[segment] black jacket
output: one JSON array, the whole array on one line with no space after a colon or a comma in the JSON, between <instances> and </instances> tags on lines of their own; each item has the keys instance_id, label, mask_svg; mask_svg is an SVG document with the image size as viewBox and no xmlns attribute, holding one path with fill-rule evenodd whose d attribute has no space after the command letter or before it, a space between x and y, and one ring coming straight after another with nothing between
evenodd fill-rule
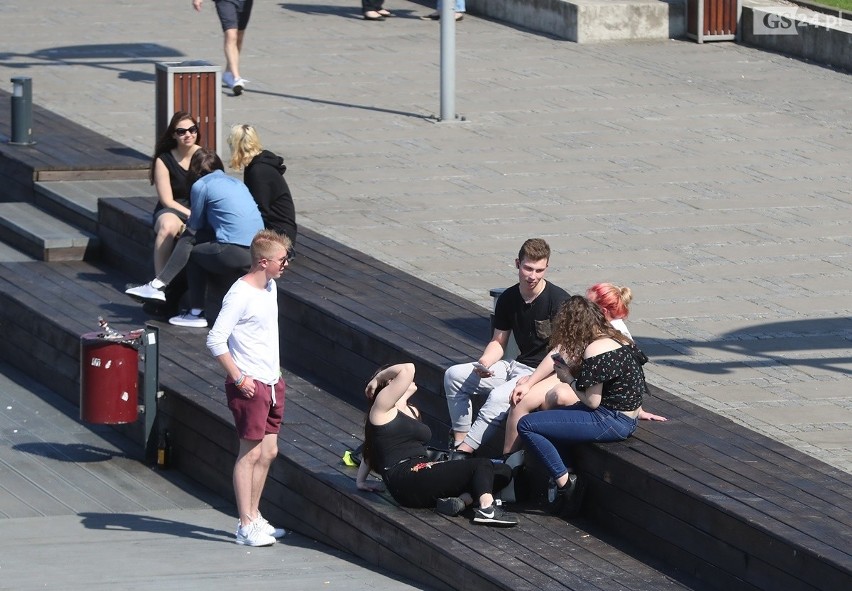
<instances>
[{"instance_id":1,"label":"black jacket","mask_svg":"<svg viewBox=\"0 0 852 591\"><path fill-rule=\"evenodd\" d=\"M292 197L288 186L283 176L286 169L282 158L267 150L263 150L260 154L254 157L244 171L244 180L259 208L265 227L287 235L295 246L297 230L295 209Z\"/></svg>"}]
</instances>

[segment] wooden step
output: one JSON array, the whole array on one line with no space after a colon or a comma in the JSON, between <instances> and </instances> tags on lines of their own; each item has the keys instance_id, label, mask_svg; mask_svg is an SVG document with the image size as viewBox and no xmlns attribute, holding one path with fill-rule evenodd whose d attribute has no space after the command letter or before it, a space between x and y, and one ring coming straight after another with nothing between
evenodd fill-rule
<instances>
[{"instance_id":1,"label":"wooden step","mask_svg":"<svg viewBox=\"0 0 852 591\"><path fill-rule=\"evenodd\" d=\"M97 236L79 229L54 217L29 203L13 202L0 204L0 240L39 260L49 261L94 260L98 255L100 242Z\"/></svg>"},{"instance_id":2,"label":"wooden step","mask_svg":"<svg viewBox=\"0 0 852 591\"><path fill-rule=\"evenodd\" d=\"M617 538L647 549L666 562L707 582L708 586L720 590L794 589L809 590L852 588L852 553L845 542L852 534L852 476L655 387L646 406L670 418L666 423L644 422L627 442L576 447L577 468L589 481L585 512ZM299 234L297 257L279 284L283 363L328 380L354 404L364 400L359 388L378 365L408 359L417 365L418 406L438 445L449 427L442 382L443 370L449 365L478 355L489 334L488 311L303 227ZM110 239L104 233L104 260L128 256L132 236L140 238L148 251L150 201L114 199L101 201L101 231L111 228ZM122 270L131 268L131 260L123 258Z\"/></svg>"},{"instance_id":3,"label":"wooden step","mask_svg":"<svg viewBox=\"0 0 852 591\"><path fill-rule=\"evenodd\" d=\"M541 589L588 591L622 588L634 591L683 591L704 589L679 570L659 565L634 548L630 550L584 519L567 523L534 509L518 513L520 526L509 530L476 526L464 517L448 518L428 509L407 509L399 506L386 494L361 493L354 486L355 469L342 465L341 455L361 442L364 409L348 403L315 375L296 372L285 364L286 398L284 420L279 438L279 456L271 468L262 502L264 514L272 521L348 551L437 590L462 589L473 591L533 591ZM120 291L128 276L99 263L71 262L52 264L36 262L25 265L0 262L0 321L5 337L0 343L0 358L55 388L56 392L72 402L78 401L80 334L95 330L97 317L103 314L118 331L141 328L146 320L140 306ZM206 331L159 325L159 379L164 395L158 402L160 418L172 436L174 467L232 501L232 471L238 442L224 394L222 369L205 348ZM118 428L131 435L138 423Z\"/></svg>"},{"instance_id":4,"label":"wooden step","mask_svg":"<svg viewBox=\"0 0 852 591\"><path fill-rule=\"evenodd\" d=\"M98 199L117 197L121 198L155 196L155 190L148 180L123 180L56 181L34 183L34 202L38 207L64 221L89 232L96 233L98 220Z\"/></svg>"},{"instance_id":5,"label":"wooden step","mask_svg":"<svg viewBox=\"0 0 852 591\"><path fill-rule=\"evenodd\" d=\"M147 178L150 156L142 153L35 104L32 108L34 146L18 146L8 143L9 137L2 132L11 129L11 94L0 89L0 169L0 175L3 179L3 192L0 196L0 200L11 201L30 201L33 196L33 183L39 181Z\"/></svg>"}]
</instances>

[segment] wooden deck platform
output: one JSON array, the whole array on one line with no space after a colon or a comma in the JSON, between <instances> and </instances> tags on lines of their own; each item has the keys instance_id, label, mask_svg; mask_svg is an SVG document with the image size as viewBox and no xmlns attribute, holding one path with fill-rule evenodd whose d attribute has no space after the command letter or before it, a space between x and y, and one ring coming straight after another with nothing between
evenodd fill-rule
<instances>
[{"instance_id":1,"label":"wooden deck platform","mask_svg":"<svg viewBox=\"0 0 852 591\"><path fill-rule=\"evenodd\" d=\"M8 144L11 134L11 96L8 92L0 90L0 176L4 181L3 188L0 192L0 201L31 201L34 182L58 180L80 180L127 179L146 178L150 157L36 105L32 109L34 146L21 146Z\"/></svg>"}]
</instances>

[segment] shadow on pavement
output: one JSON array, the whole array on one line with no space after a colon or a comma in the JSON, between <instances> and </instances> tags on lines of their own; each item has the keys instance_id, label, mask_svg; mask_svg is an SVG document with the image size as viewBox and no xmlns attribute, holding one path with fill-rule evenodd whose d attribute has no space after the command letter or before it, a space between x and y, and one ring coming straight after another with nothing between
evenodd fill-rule
<instances>
[{"instance_id":1,"label":"shadow on pavement","mask_svg":"<svg viewBox=\"0 0 852 591\"><path fill-rule=\"evenodd\" d=\"M137 532L146 532L171 535L177 537L188 538L234 544L234 533L205 527L183 522L160 518L147 515L140 515L121 513L80 513L84 527L89 529Z\"/></svg>"},{"instance_id":2,"label":"shadow on pavement","mask_svg":"<svg viewBox=\"0 0 852 591\"><path fill-rule=\"evenodd\" d=\"M6 65L11 68L24 70L45 65L56 64L71 66L82 66L119 72L118 78L136 82L155 82L155 76L152 70L142 72L127 66L151 65L164 60L185 57L183 53L173 48L154 43L124 43L122 44L95 44L63 46L40 49L27 54L8 52L0 52L0 62L15 59L30 60Z\"/></svg>"},{"instance_id":3,"label":"shadow on pavement","mask_svg":"<svg viewBox=\"0 0 852 591\"><path fill-rule=\"evenodd\" d=\"M808 367L848 375L852 374L852 356L830 357L825 352L835 349L846 350L852 337L852 317L808 319L759 324L724 333L720 338L706 341L693 341L685 339L649 339L645 341L638 335L638 341L643 350L658 364L709 374L726 374L743 367L766 367L775 366ZM678 359L678 356L688 357L702 349L708 349L740 355L743 359L730 359L719 361L693 361ZM807 355L807 351L814 351L813 355Z\"/></svg>"}]
</instances>

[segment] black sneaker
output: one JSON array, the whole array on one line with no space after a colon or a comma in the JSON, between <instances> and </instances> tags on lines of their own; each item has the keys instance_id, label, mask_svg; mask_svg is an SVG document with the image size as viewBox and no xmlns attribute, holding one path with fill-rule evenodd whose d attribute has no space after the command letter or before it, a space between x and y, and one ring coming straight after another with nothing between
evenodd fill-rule
<instances>
[{"instance_id":1,"label":"black sneaker","mask_svg":"<svg viewBox=\"0 0 852 591\"><path fill-rule=\"evenodd\" d=\"M452 461L459 460L465 460L473 458L474 456L472 453L461 451L457 449L452 449L448 455L448 459Z\"/></svg>"},{"instance_id":2,"label":"black sneaker","mask_svg":"<svg viewBox=\"0 0 852 591\"><path fill-rule=\"evenodd\" d=\"M508 513L496 502L487 508L477 508L474 512L473 523L502 527L512 527L517 525L518 521L516 517Z\"/></svg>"},{"instance_id":3,"label":"black sneaker","mask_svg":"<svg viewBox=\"0 0 852 591\"><path fill-rule=\"evenodd\" d=\"M458 497L449 497L447 498L438 498L436 506L436 511L441 514L449 516L457 516L465 510L466 506L463 500Z\"/></svg>"},{"instance_id":4,"label":"black sneaker","mask_svg":"<svg viewBox=\"0 0 852 591\"><path fill-rule=\"evenodd\" d=\"M565 501L560 515L564 518L573 518L580 514L585 494L587 482L585 476L577 475L573 493Z\"/></svg>"},{"instance_id":5,"label":"black sneaker","mask_svg":"<svg viewBox=\"0 0 852 591\"><path fill-rule=\"evenodd\" d=\"M550 513L566 518L575 516L580 512L585 490L585 480L573 473L569 473L569 479L564 487L558 487L554 479L549 480L547 493L548 509Z\"/></svg>"}]
</instances>

